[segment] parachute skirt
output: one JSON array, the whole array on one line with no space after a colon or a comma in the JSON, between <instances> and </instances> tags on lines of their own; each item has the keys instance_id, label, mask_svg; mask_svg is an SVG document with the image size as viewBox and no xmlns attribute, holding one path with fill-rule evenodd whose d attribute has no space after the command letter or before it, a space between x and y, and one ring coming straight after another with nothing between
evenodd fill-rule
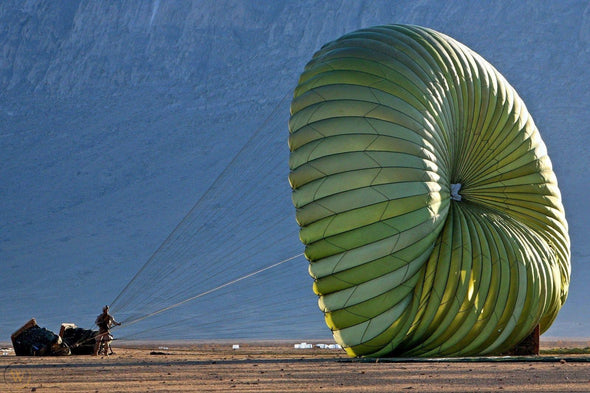
<instances>
[{"instance_id":1,"label":"parachute skirt","mask_svg":"<svg viewBox=\"0 0 590 393\"><path fill-rule=\"evenodd\" d=\"M294 93L289 124L290 180L297 221L321 311L337 342L352 356L456 356L498 354L510 350L540 325L541 333L549 328L566 299L570 277L570 251L568 231L560 193L546 148L532 119L518 94L488 62L461 43L433 30L415 26L391 25L359 30L325 45L306 66Z\"/></svg>"}]
</instances>

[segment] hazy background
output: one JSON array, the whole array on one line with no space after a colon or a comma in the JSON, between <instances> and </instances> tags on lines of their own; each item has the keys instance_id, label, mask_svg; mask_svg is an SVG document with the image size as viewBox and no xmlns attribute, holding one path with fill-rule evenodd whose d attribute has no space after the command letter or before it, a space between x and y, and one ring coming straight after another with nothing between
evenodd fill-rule
<instances>
[{"instance_id":1,"label":"hazy background","mask_svg":"<svg viewBox=\"0 0 590 393\"><path fill-rule=\"evenodd\" d=\"M95 1L41 1L5 0L0 3L0 340L5 340L30 317L54 331L65 321L90 327L101 306L113 300L261 125L272 126L277 138L268 147L268 155L284 157L285 166L275 173L280 202L261 191L256 201L262 206L278 206L296 231L286 178L288 98L305 64L323 44L353 30L378 24L407 23L434 28L468 45L495 66L521 94L546 143L562 192L572 240L572 281L568 301L546 337L590 337L590 307L588 303L590 272L588 149L590 138L590 88L590 4L586 1L348 1ZM299 273L274 279L276 285L295 285L309 306L308 335L330 336L316 305L305 260L300 257ZM283 324L294 325L300 319L296 310L283 317ZM260 303L259 313L286 313L282 309ZM304 250L294 235L289 247ZM281 330L279 324L269 324L269 331ZM264 121L278 107L270 123ZM235 202L234 209L248 209ZM250 233L263 230L252 225ZM210 247L225 247L211 242Z\"/></svg>"}]
</instances>

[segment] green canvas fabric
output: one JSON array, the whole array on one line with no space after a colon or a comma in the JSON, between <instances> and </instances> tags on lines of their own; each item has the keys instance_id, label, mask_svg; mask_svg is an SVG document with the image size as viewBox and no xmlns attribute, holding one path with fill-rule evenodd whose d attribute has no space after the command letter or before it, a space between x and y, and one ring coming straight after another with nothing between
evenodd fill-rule
<instances>
[{"instance_id":1,"label":"green canvas fabric","mask_svg":"<svg viewBox=\"0 0 590 393\"><path fill-rule=\"evenodd\" d=\"M516 91L488 62L462 44L439 32L417 26L389 25L355 31L323 46L306 66L295 89L289 124L290 181L296 217L321 310L338 343L352 356L456 356L503 353L516 345L540 323L541 331L547 331L567 297L570 275L570 250L566 219L556 178L540 134ZM451 196L451 184L460 185L459 198Z\"/></svg>"}]
</instances>

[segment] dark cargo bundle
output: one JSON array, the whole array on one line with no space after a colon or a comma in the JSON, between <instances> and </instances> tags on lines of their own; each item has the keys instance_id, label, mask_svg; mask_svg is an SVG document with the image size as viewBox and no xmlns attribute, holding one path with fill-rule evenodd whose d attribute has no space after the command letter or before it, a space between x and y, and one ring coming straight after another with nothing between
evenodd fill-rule
<instances>
[{"instance_id":1,"label":"dark cargo bundle","mask_svg":"<svg viewBox=\"0 0 590 393\"><path fill-rule=\"evenodd\" d=\"M62 324L60 334L64 343L68 345L73 355L88 355L93 354L95 342L95 337L98 333L97 331L80 328L73 324Z\"/></svg>"},{"instance_id":2,"label":"dark cargo bundle","mask_svg":"<svg viewBox=\"0 0 590 393\"><path fill-rule=\"evenodd\" d=\"M24 325L11 336L12 342L16 356L53 356L70 355L70 349L64 342L63 344L61 337L46 329L38 326L34 317Z\"/></svg>"}]
</instances>

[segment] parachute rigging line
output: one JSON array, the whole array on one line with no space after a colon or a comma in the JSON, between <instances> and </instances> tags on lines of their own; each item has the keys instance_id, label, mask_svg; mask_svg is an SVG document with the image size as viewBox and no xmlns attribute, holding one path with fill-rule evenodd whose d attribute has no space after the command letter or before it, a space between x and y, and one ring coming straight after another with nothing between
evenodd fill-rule
<instances>
[{"instance_id":1,"label":"parachute rigging line","mask_svg":"<svg viewBox=\"0 0 590 393\"><path fill-rule=\"evenodd\" d=\"M142 267L133 277L111 303L111 304L115 304L137 278L151 262L154 258L171 240L179 229L187 220L198 207L211 190L228 171L229 169L245 149L249 142L255 138L267 124L276 113L281 105L289 95L290 91L289 91L283 95L283 96L279 102L274 108L270 115L266 118L262 125L257 129L224 169L216 178L189 211L158 248L150 257L146 263Z\"/></svg>"},{"instance_id":2,"label":"parachute rigging line","mask_svg":"<svg viewBox=\"0 0 590 393\"><path fill-rule=\"evenodd\" d=\"M125 326L129 326L145 319L162 313L204 296L212 293L236 283L249 278L263 272L271 269L298 258L305 254L301 253L300 254L293 256L273 264L230 281L211 289L207 290L169 306L165 307L143 316L130 321L123 322Z\"/></svg>"},{"instance_id":3,"label":"parachute rigging line","mask_svg":"<svg viewBox=\"0 0 590 393\"><path fill-rule=\"evenodd\" d=\"M111 310L115 311L125 305L124 299L134 287L145 288L136 282L141 278L147 284L145 275L154 274L160 279L172 274L179 275L178 266L171 264L180 258L184 264L190 256L186 254L194 249L186 246L198 234L198 242L208 244L222 237L229 239L233 235L224 230L216 239L212 239L214 235L207 229L208 222L218 214L214 209L200 209L212 198L211 194L226 180L247 148L253 144L260 150L260 140L265 141L264 137L257 139L262 132L276 117L290 92L288 90L274 107L271 112L210 185L195 204L147 261L115 298L111 304ZM140 298L144 306L153 301L160 301L159 308L152 312L155 304L151 304L152 310L143 310L141 314L136 313L127 320L126 325L138 322L151 316L157 315L167 310L172 309L217 290L233 284L260 272L267 270L297 257L295 256L258 270L254 272L219 285L208 291L194 295L192 291L194 284L189 289L178 286L171 286L169 291L165 291ZM244 247L236 240L206 255L204 260L215 259L223 259L229 263L203 263L199 268L199 276L209 280L232 268L231 264L247 259L253 250L244 251ZM246 214L256 214L252 207L257 203L256 195L247 196L249 190L251 195L255 187L248 183L247 187L251 190L237 189L235 182L228 182L227 187L239 190L239 192L227 192L227 188L221 188L225 195L229 195L246 203L244 211L236 212L231 224L234 228L243 226L247 219ZM274 170L277 165L267 165L272 158L270 154L263 154L254 163L265 170ZM277 225L283 225L279 219L264 227L263 233L274 232ZM263 237L260 233L248 233L249 239ZM176 302L170 306L165 304L166 297L171 300L176 297ZM252 173L257 174L259 170L254 171L250 168L245 168L246 174ZM243 244L251 248L256 247L246 240ZM196 265L192 263L186 266L194 269ZM288 234L281 239L289 239L292 234ZM151 266L159 258L159 264ZM279 229L276 233L283 233ZM231 206L230 202L225 205Z\"/></svg>"}]
</instances>

